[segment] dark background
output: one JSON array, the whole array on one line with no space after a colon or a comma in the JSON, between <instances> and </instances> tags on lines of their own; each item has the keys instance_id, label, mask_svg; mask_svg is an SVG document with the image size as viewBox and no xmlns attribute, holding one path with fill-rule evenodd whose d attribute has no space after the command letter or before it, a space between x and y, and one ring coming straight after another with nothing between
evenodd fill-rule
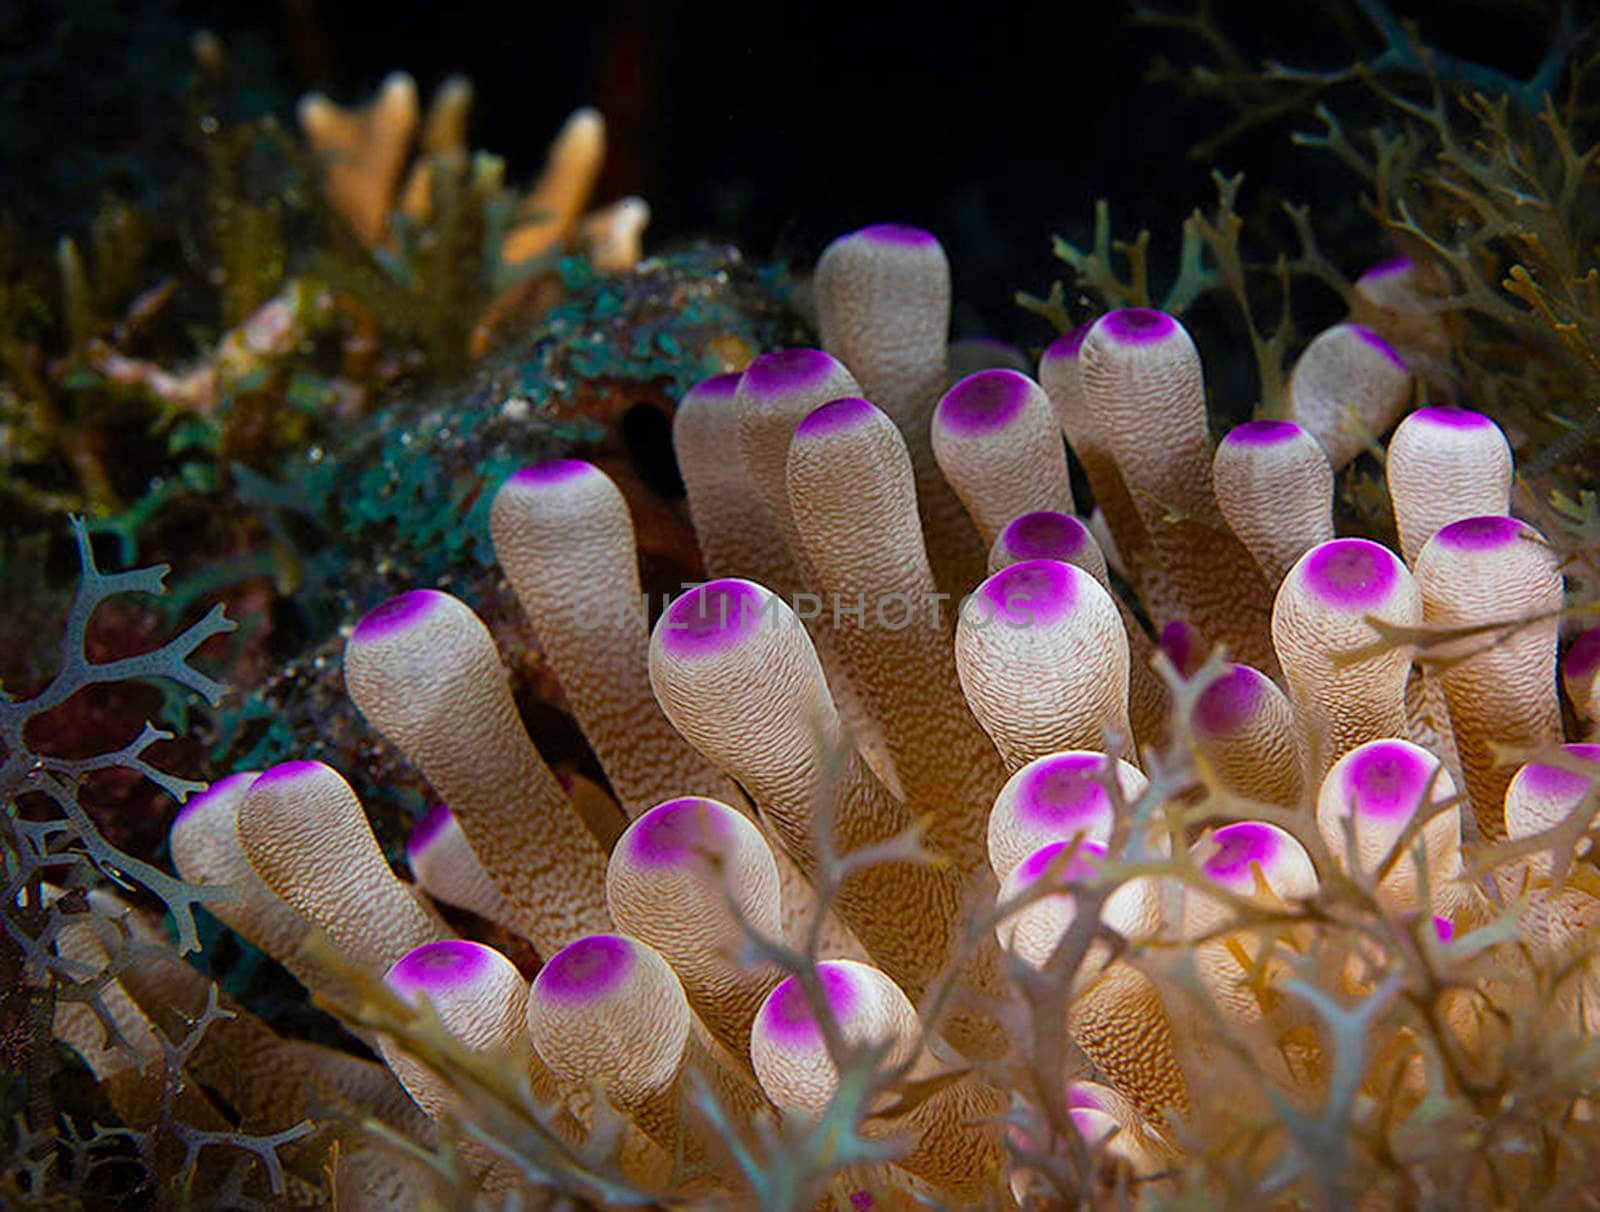
<instances>
[{"instance_id":1,"label":"dark background","mask_svg":"<svg viewBox=\"0 0 1600 1212\"><path fill-rule=\"evenodd\" d=\"M1184 66L1211 61L1201 40L1134 24L1129 4L965 5L956 10L779 5L600 3L570 6L299 0L263 4L0 0L0 209L38 232L80 224L100 189L158 189L162 166L150 133L173 118L172 94L188 69L187 36L204 27L221 33L254 106L292 119L294 97L315 87L346 103L364 100L390 69L410 70L425 95L449 73L466 73L477 86L471 141L506 158L510 181L531 180L561 119L578 104L598 104L610 122L611 150L601 198L639 192L652 204L651 248L700 235L736 240L752 257L808 262L832 236L866 222L896 219L931 227L947 245L957 274L957 331L1036 340L1047 330L1010 301L1018 287L1042 294L1060 268L1048 251L1052 233L1087 240L1096 197L1110 196L1118 231L1152 228L1158 265L1189 210L1213 202L1212 166L1248 172L1245 207L1272 208L1280 196L1310 201L1350 271L1385 249L1362 216L1353 180L1328 157L1290 146L1287 133L1312 121L1274 123L1229 144L1209 163L1188 158L1189 146L1227 123L1228 108L1144 79L1157 54ZM1379 43L1353 4L1219 2L1218 24L1249 57L1331 67L1374 52ZM1400 1L1431 44L1521 75L1547 46L1554 4L1491 0ZM1343 94L1358 111L1367 101L1355 85Z\"/></svg>"}]
</instances>

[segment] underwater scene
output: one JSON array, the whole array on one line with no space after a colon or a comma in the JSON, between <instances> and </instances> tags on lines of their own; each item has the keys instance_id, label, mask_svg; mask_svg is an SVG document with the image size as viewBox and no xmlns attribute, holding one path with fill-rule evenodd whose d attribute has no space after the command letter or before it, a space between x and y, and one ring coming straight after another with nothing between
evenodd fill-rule
<instances>
[{"instance_id":1,"label":"underwater scene","mask_svg":"<svg viewBox=\"0 0 1600 1212\"><path fill-rule=\"evenodd\" d=\"M0 1208L52 1210L1171 1210L1600 1209L1600 10L1573 0L1112 0L1043 9L649 4L419 6L331 0L0 0Z\"/></svg>"}]
</instances>

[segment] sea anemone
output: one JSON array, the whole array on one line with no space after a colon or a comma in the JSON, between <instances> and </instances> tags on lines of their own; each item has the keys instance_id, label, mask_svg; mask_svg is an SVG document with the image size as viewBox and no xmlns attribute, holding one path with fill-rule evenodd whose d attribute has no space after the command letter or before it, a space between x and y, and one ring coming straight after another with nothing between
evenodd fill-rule
<instances>
[{"instance_id":1,"label":"sea anemone","mask_svg":"<svg viewBox=\"0 0 1600 1212\"><path fill-rule=\"evenodd\" d=\"M1049 346L1035 380L1011 368L948 379L949 267L931 234L884 224L831 244L815 276L824 350L783 350L693 388L678 410L674 439L709 580L662 604L641 599L631 520L618 488L594 465L566 459L512 475L493 503L495 550L630 825L620 838L576 805L523 729L494 639L464 603L418 588L371 611L348 634L344 677L358 708L444 800L410 846L418 889L391 875L344 780L320 763L293 762L218 785L174 826L173 851L187 879L241 884L230 919L378 1044L419 1107L462 1136L461 1160L486 1191L526 1186L604 1202L661 1197L803 1208L820 1199L1042 1204L1107 1181L1145 1199L1185 1189L1227 1199L1386 1197L1431 1184L1479 1202L1527 1161L1529 1126L1551 1116L1550 1173L1586 1164L1596 1145L1568 1071L1544 1057L1526 1109L1487 1115L1544 1038L1578 1040L1592 1018L1583 931L1593 914L1592 876L1566 881L1595 805L1591 747L1559 748L1560 556L1530 524L1508 517L1509 452L1497 428L1473 413L1425 408L1399 426L1388 467L1403 556L1366 537L1334 538L1332 472L1355 455L1344 437L1392 425L1411 398L1404 362L1368 328L1341 323L1311 342L1292 378L1292 421L1262 418L1211 442L1199 351L1178 319L1147 307L1116 310ZM545 961L529 985L499 952L453 937L472 920L435 912L434 899L519 934ZM1059 430L1086 472L1122 575L1076 517ZM1592 638L1574 644L1563 669L1576 713L1594 719ZM1461 1147L1429 1147L1429 1114L1450 1122Z\"/></svg>"}]
</instances>

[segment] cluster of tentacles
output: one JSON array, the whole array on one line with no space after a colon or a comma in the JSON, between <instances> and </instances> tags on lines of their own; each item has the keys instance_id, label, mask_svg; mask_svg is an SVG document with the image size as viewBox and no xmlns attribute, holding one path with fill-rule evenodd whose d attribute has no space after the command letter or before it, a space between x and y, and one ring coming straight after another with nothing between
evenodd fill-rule
<instances>
[{"instance_id":1,"label":"cluster of tentacles","mask_svg":"<svg viewBox=\"0 0 1600 1212\"><path fill-rule=\"evenodd\" d=\"M613 482L576 459L524 469L501 488L491 515L495 548L615 796L557 780L522 726L494 638L469 607L427 588L387 602L354 626L344 652L347 689L371 725L420 769L443 802L411 839L412 886L392 873L347 782L325 764L297 761L222 781L183 810L171 849L186 881L236 883L241 898L217 914L336 1002L339 980L301 949L314 929L410 1002L426 995L445 1027L475 1049L529 1057L531 1083L574 1142L599 1128L597 1093L624 1118L618 1165L645 1190L748 1200L726 1136L824 1117L860 1047L894 1078L861 1132L897 1142L886 1158L836 1173L836 1193L883 1206L918 1195L957 1206L1043 1197L1065 1131L1129 1180L1154 1183L1268 1096L1228 1090L1218 1075L1246 1061L1291 1105L1314 1108L1326 1095L1338 1048L1288 989L1309 963L1295 912L1332 881L1372 911L1339 956L1330 994L1360 1000L1390 971L1386 949L1411 948L1442 970L1463 935L1524 895L1524 941L1537 954L1575 946L1600 899L1549 876L1563 822L1593 791L1594 744L1559 745L1560 555L1511 509L1512 453L1491 419L1453 407L1412 410L1388 441L1387 474L1402 551L1332 532L1333 474L1406 414L1413 388L1401 352L1436 336L1397 263L1362 278L1363 318L1318 335L1295 365L1289 419L1251 421L1212 443L1198 352L1181 323L1155 310L1116 310L1053 343L1030 379L1005 351L948 347L949 274L942 248L925 231L879 225L836 240L815 274L823 350L783 350L692 389L678 409L673 436L709 580L653 613L641 597L630 514ZM1438 1022L1468 1064L1499 1030L1488 992L1456 987L1443 998ZM432 900L466 908L527 940L545 961L530 984L501 952L454 935ZM382 1055L423 1112L449 1118L456 1094L431 1068L380 1036ZM1600 719L1594 638L1571 645L1563 670L1576 719ZM1415 1103L1429 1079L1399 1030L1371 1043ZM469 1139L462 1152L489 1191L525 1181L503 1155ZM1580 972L1559 1011L1575 1032L1593 1027L1595 991ZM1515 861L1483 874L1462 855L1504 838L1528 840ZM1098 509L1076 518L1063 433L1088 477Z\"/></svg>"}]
</instances>

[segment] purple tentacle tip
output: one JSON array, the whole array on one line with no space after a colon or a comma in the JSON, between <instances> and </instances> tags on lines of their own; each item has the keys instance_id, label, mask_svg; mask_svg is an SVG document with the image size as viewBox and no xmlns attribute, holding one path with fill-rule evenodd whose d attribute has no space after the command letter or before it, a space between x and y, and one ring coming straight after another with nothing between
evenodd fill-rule
<instances>
[{"instance_id":1,"label":"purple tentacle tip","mask_svg":"<svg viewBox=\"0 0 1600 1212\"><path fill-rule=\"evenodd\" d=\"M1246 422L1233 428L1222 441L1229 446L1271 446L1290 442L1304 435L1305 431L1293 422L1269 419Z\"/></svg>"},{"instance_id":2,"label":"purple tentacle tip","mask_svg":"<svg viewBox=\"0 0 1600 1212\"><path fill-rule=\"evenodd\" d=\"M375 642L388 638L420 622L431 612L449 599L449 595L430 589L408 591L389 599L364 615L353 630L351 640L357 643Z\"/></svg>"},{"instance_id":3,"label":"purple tentacle tip","mask_svg":"<svg viewBox=\"0 0 1600 1212\"><path fill-rule=\"evenodd\" d=\"M259 775L252 784L252 788L259 787L269 787L332 771L325 763L313 760L290 760L270 767Z\"/></svg>"},{"instance_id":4,"label":"purple tentacle tip","mask_svg":"<svg viewBox=\"0 0 1600 1212\"><path fill-rule=\"evenodd\" d=\"M431 808L411 832L407 841L407 858L414 859L421 854L444 833L453 820L453 815L447 805L439 804Z\"/></svg>"},{"instance_id":5,"label":"purple tentacle tip","mask_svg":"<svg viewBox=\"0 0 1600 1212\"><path fill-rule=\"evenodd\" d=\"M625 982L636 961L632 941L619 935L595 934L578 939L558 952L542 967L533 984L534 994L546 1000L570 1005L596 1000L614 992Z\"/></svg>"},{"instance_id":6,"label":"purple tentacle tip","mask_svg":"<svg viewBox=\"0 0 1600 1212\"><path fill-rule=\"evenodd\" d=\"M1410 414L1406 420L1452 430L1487 430L1497 428L1492 419L1481 413L1463 408L1447 406L1430 406L1417 409Z\"/></svg>"},{"instance_id":7,"label":"purple tentacle tip","mask_svg":"<svg viewBox=\"0 0 1600 1212\"><path fill-rule=\"evenodd\" d=\"M675 866L721 848L728 838L731 829L724 816L728 810L716 802L696 797L684 797L659 804L641 816L628 830L628 857L635 865L643 867L666 867Z\"/></svg>"},{"instance_id":8,"label":"purple tentacle tip","mask_svg":"<svg viewBox=\"0 0 1600 1212\"><path fill-rule=\"evenodd\" d=\"M1117 343L1125 345L1149 345L1161 342L1178 329L1177 321L1166 313L1151 308L1123 308L1108 313L1096 323L1095 328Z\"/></svg>"},{"instance_id":9,"label":"purple tentacle tip","mask_svg":"<svg viewBox=\"0 0 1600 1212\"><path fill-rule=\"evenodd\" d=\"M1564 804L1570 808L1576 806L1600 777L1600 769L1591 778L1574 771L1546 763L1534 762L1524 767L1517 777L1517 782L1532 794ZM1600 744L1588 743L1572 743L1561 746L1563 753L1576 761L1600 765Z\"/></svg>"},{"instance_id":10,"label":"purple tentacle tip","mask_svg":"<svg viewBox=\"0 0 1600 1212\"><path fill-rule=\"evenodd\" d=\"M945 430L966 437L974 437L1003 428L1022 416L1033 384L1026 376L1012 370L992 369L977 372L962 379L943 396L936 409L936 422Z\"/></svg>"},{"instance_id":11,"label":"purple tentacle tip","mask_svg":"<svg viewBox=\"0 0 1600 1212\"><path fill-rule=\"evenodd\" d=\"M790 348L758 356L743 373L740 388L747 398L757 401L769 400L813 388L837 372L842 374L845 368L835 358L821 350L809 348Z\"/></svg>"},{"instance_id":12,"label":"purple tentacle tip","mask_svg":"<svg viewBox=\"0 0 1600 1212\"><path fill-rule=\"evenodd\" d=\"M245 792L259 776L259 771L244 771L228 775L212 783L204 790L190 797L175 816L173 824L198 815L224 797Z\"/></svg>"},{"instance_id":13,"label":"purple tentacle tip","mask_svg":"<svg viewBox=\"0 0 1600 1212\"><path fill-rule=\"evenodd\" d=\"M1074 1129L1082 1141L1091 1148L1098 1146L1115 1135L1119 1130L1115 1121L1108 1114L1095 1107L1081 1106L1069 1108L1068 1115Z\"/></svg>"},{"instance_id":14,"label":"purple tentacle tip","mask_svg":"<svg viewBox=\"0 0 1600 1212\"><path fill-rule=\"evenodd\" d=\"M1409 367L1403 358L1390 343L1375 331L1365 326L1353 324L1350 327L1361 340L1403 373L1409 373Z\"/></svg>"},{"instance_id":15,"label":"purple tentacle tip","mask_svg":"<svg viewBox=\"0 0 1600 1212\"><path fill-rule=\"evenodd\" d=\"M1448 944L1453 940L1455 933L1455 925L1452 919L1443 916L1433 915L1432 920L1436 938L1438 942Z\"/></svg>"},{"instance_id":16,"label":"purple tentacle tip","mask_svg":"<svg viewBox=\"0 0 1600 1212\"><path fill-rule=\"evenodd\" d=\"M1102 1096L1094 1087L1083 1081L1075 1081L1068 1084L1066 1095L1066 1104L1069 1109L1106 1110Z\"/></svg>"},{"instance_id":17,"label":"purple tentacle tip","mask_svg":"<svg viewBox=\"0 0 1600 1212\"><path fill-rule=\"evenodd\" d=\"M1102 779L1108 760L1105 755L1092 753L1067 753L1039 759L1026 768L1015 803L1018 817L1032 824L1054 827L1078 827L1089 833L1103 832L1108 837L1113 823L1111 801Z\"/></svg>"},{"instance_id":18,"label":"purple tentacle tip","mask_svg":"<svg viewBox=\"0 0 1600 1212\"><path fill-rule=\"evenodd\" d=\"M1207 686L1196 701L1193 713L1193 724L1200 732L1213 737L1232 736L1252 718L1267 694L1268 679L1258 671L1246 665L1232 665L1229 670Z\"/></svg>"},{"instance_id":19,"label":"purple tentacle tip","mask_svg":"<svg viewBox=\"0 0 1600 1212\"><path fill-rule=\"evenodd\" d=\"M1373 265L1363 272L1358 279L1358 286L1361 281L1381 279L1408 272L1413 268L1413 260L1409 256L1400 255Z\"/></svg>"},{"instance_id":20,"label":"purple tentacle tip","mask_svg":"<svg viewBox=\"0 0 1600 1212\"><path fill-rule=\"evenodd\" d=\"M1017 563L991 576L980 585L976 595L988 603L991 620L1014 629L1057 622L1071 612L1078 598L1079 579L1089 576L1072 566L1054 560L1040 559ZM982 621L984 612L980 609L978 617Z\"/></svg>"},{"instance_id":21,"label":"purple tentacle tip","mask_svg":"<svg viewBox=\"0 0 1600 1212\"><path fill-rule=\"evenodd\" d=\"M412 949L389 969L385 979L391 989L408 1002L423 994L436 994L470 984L486 975L499 954L485 945L467 940L452 939L427 943Z\"/></svg>"},{"instance_id":22,"label":"purple tentacle tip","mask_svg":"<svg viewBox=\"0 0 1600 1212\"><path fill-rule=\"evenodd\" d=\"M910 225L893 223L882 223L863 227L850 234L846 239L860 239L874 243L909 248L926 248L938 246L938 240L930 231Z\"/></svg>"},{"instance_id":23,"label":"purple tentacle tip","mask_svg":"<svg viewBox=\"0 0 1600 1212\"><path fill-rule=\"evenodd\" d=\"M1055 841L1039 848L1022 861L1016 871L1015 882L1018 888L1029 886L1044 877L1054 864L1060 868L1060 857L1069 847L1076 846L1071 858L1054 878L1056 883L1064 886L1082 883L1094 879L1097 874L1096 860L1103 859L1106 853L1106 847L1097 841L1083 839Z\"/></svg>"},{"instance_id":24,"label":"purple tentacle tip","mask_svg":"<svg viewBox=\"0 0 1600 1212\"><path fill-rule=\"evenodd\" d=\"M682 595L672 603L657 626L659 641L664 651L675 657L690 659L715 655L731 649L758 630L765 607L763 591L753 583L735 579L723 579L702 585Z\"/></svg>"},{"instance_id":25,"label":"purple tentacle tip","mask_svg":"<svg viewBox=\"0 0 1600 1212\"><path fill-rule=\"evenodd\" d=\"M685 394L684 401L690 400L727 401L734 398L742 380L742 372L730 372L712 376L697 383Z\"/></svg>"},{"instance_id":26,"label":"purple tentacle tip","mask_svg":"<svg viewBox=\"0 0 1600 1212\"><path fill-rule=\"evenodd\" d=\"M1575 679L1585 678L1600 668L1600 626L1583 632L1570 644L1564 659L1563 670L1566 676Z\"/></svg>"},{"instance_id":27,"label":"purple tentacle tip","mask_svg":"<svg viewBox=\"0 0 1600 1212\"><path fill-rule=\"evenodd\" d=\"M813 1047L822 1041L821 1032L798 979L792 976L779 983L769 995L760 1012L761 1027L767 1037L788 1047L798 1048ZM816 972L826 1004L836 1020L844 1020L853 1010L860 995L849 968L837 963L821 962L816 965Z\"/></svg>"},{"instance_id":28,"label":"purple tentacle tip","mask_svg":"<svg viewBox=\"0 0 1600 1212\"><path fill-rule=\"evenodd\" d=\"M1218 849L1202 864L1202 872L1208 878L1232 891L1246 893L1254 891L1255 880L1251 864L1259 865L1263 872L1268 871L1286 843L1287 835L1276 827L1264 822L1244 821L1220 827L1211 836Z\"/></svg>"},{"instance_id":29,"label":"purple tentacle tip","mask_svg":"<svg viewBox=\"0 0 1600 1212\"><path fill-rule=\"evenodd\" d=\"M1203 664L1208 651L1198 631L1187 620L1177 619L1165 625L1158 637L1158 646L1181 676L1187 678L1193 675Z\"/></svg>"},{"instance_id":30,"label":"purple tentacle tip","mask_svg":"<svg viewBox=\"0 0 1600 1212\"><path fill-rule=\"evenodd\" d=\"M1456 550L1478 552L1495 550L1516 543L1524 534L1523 524L1514 518L1498 515L1488 515L1456 521L1440 529L1432 540L1442 546Z\"/></svg>"},{"instance_id":31,"label":"purple tentacle tip","mask_svg":"<svg viewBox=\"0 0 1600 1212\"><path fill-rule=\"evenodd\" d=\"M819 406L802 419L794 432L797 439L821 437L846 431L865 423L868 419L881 414L877 408L863 397L843 397Z\"/></svg>"},{"instance_id":32,"label":"purple tentacle tip","mask_svg":"<svg viewBox=\"0 0 1600 1212\"><path fill-rule=\"evenodd\" d=\"M1067 562L1084 551L1090 539L1088 528L1078 519L1068 514L1047 510L1024 514L1009 523L1002 533L1002 542L1007 550L1024 559L1049 559Z\"/></svg>"},{"instance_id":33,"label":"purple tentacle tip","mask_svg":"<svg viewBox=\"0 0 1600 1212\"><path fill-rule=\"evenodd\" d=\"M539 488L566 483L590 474L599 474L598 468L586 461L577 459L557 459L522 468L509 477L508 482L522 488Z\"/></svg>"},{"instance_id":34,"label":"purple tentacle tip","mask_svg":"<svg viewBox=\"0 0 1600 1212\"><path fill-rule=\"evenodd\" d=\"M1326 606L1353 611L1370 609L1384 602L1399 583L1401 565L1397 557L1385 547L1369 540L1350 538L1325 542L1313 550L1302 565L1305 587Z\"/></svg>"},{"instance_id":35,"label":"purple tentacle tip","mask_svg":"<svg viewBox=\"0 0 1600 1212\"><path fill-rule=\"evenodd\" d=\"M1344 799L1354 813L1364 816L1384 818L1409 817L1416 812L1438 766L1437 761L1421 749L1402 741L1378 741L1366 744L1347 757L1342 779Z\"/></svg>"},{"instance_id":36,"label":"purple tentacle tip","mask_svg":"<svg viewBox=\"0 0 1600 1212\"><path fill-rule=\"evenodd\" d=\"M1045 350L1042 361L1075 360L1078 356L1084 340L1093 326L1092 322L1080 325L1057 337Z\"/></svg>"}]
</instances>

